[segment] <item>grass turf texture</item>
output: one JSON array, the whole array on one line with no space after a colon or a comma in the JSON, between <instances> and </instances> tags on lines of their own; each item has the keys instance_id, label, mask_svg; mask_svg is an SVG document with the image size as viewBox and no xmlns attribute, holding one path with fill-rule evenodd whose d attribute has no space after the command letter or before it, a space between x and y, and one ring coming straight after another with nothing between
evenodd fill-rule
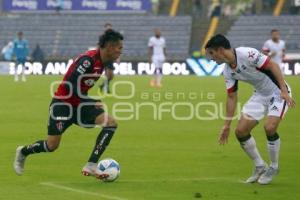
<instances>
[{"instance_id":1,"label":"grass turf texture","mask_svg":"<svg viewBox=\"0 0 300 200\"><path fill-rule=\"evenodd\" d=\"M48 106L51 100L49 89L51 82L61 80L61 76L29 76L27 83L13 82L13 77L1 76L0 81L2 95L0 99L0 123L0 199L10 200L49 199L61 200L70 199L74 200L85 199L143 199L147 200L160 199L182 200L195 198L229 200L241 199L245 200L249 199L300 199L300 187L299 178L300 158L299 153L300 139L298 119L300 111L300 107L289 110L278 131L281 137L282 143L280 158L280 173L270 185L247 184L241 183L251 174L252 163L240 148L233 133L236 121L232 124L231 135L228 146L218 146L217 137L223 123L222 119L206 120L199 120L195 115L191 120L179 121L174 120L169 112L162 113L162 120L153 120L153 110L149 107L141 108L139 119L123 120L118 121L119 127L109 147L102 158L111 157L117 160L121 167L121 175L117 181L112 183L102 183L91 177L83 177L80 172L88 157L99 129L84 129L74 125L65 132L60 148L54 153L34 155L27 159L24 176L16 176L12 168L16 146L30 143L46 137L46 131L48 115ZM167 102L191 102L194 106L201 102L207 102L207 92L214 93L214 98L208 102L222 103L226 97L223 77L207 78L191 76L170 76L163 79L164 88L158 89L149 87L150 76L133 77L116 77L115 81L131 80L135 88L134 97L122 100L111 97L102 99L110 108L117 102L134 103L153 102L157 105ZM268 158L262 120L252 133L256 140L261 153L267 162ZM245 84L239 84L239 101L243 103L250 97L253 89ZM287 79L292 88L295 100L299 103L299 77L294 76ZM177 116L189 116L188 107L178 106L174 111ZM128 95L128 85L117 85L117 95ZM198 115L205 116L210 116L202 106ZM166 99L163 95L172 92L174 97ZM191 92L196 94L196 99L188 97ZM177 92L185 94L185 99L181 96L176 97ZM119 117L130 115L117 113ZM160 100L157 99L158 93L162 95ZM96 95L96 87L91 93ZM167 105L163 108L169 109L172 107Z\"/></svg>"}]
</instances>

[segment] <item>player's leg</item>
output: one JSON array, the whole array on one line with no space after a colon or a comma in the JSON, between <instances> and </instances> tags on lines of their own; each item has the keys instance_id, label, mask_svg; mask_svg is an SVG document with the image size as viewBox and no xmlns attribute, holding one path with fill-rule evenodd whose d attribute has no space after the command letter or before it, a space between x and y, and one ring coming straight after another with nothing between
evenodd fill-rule
<instances>
[{"instance_id":1,"label":"player's leg","mask_svg":"<svg viewBox=\"0 0 300 200\"><path fill-rule=\"evenodd\" d=\"M160 88L161 87L162 87L161 81L162 79L163 74L162 76L163 71L162 73L163 60L157 60L156 63L156 74L155 76L156 86Z\"/></svg>"},{"instance_id":2,"label":"player's leg","mask_svg":"<svg viewBox=\"0 0 300 200\"><path fill-rule=\"evenodd\" d=\"M21 63L22 69L21 67L22 71L21 70L22 77L22 81L25 82L26 81L25 70L25 61L27 60L23 59L22 59Z\"/></svg>"},{"instance_id":3,"label":"player's leg","mask_svg":"<svg viewBox=\"0 0 300 200\"><path fill-rule=\"evenodd\" d=\"M157 66L156 59L152 57L152 63L149 64L153 66L154 66L154 71L152 79L150 81L150 85L151 87L155 87L156 85L156 80Z\"/></svg>"},{"instance_id":4,"label":"player's leg","mask_svg":"<svg viewBox=\"0 0 300 200\"><path fill-rule=\"evenodd\" d=\"M274 168L278 168L278 161L280 146L280 139L279 135L277 131L278 126L281 120L279 117L273 116L268 116L268 117L264 126L267 138L267 146L270 158L271 164L270 162L270 166Z\"/></svg>"},{"instance_id":5,"label":"player's leg","mask_svg":"<svg viewBox=\"0 0 300 200\"><path fill-rule=\"evenodd\" d=\"M254 127L258 124L258 121L264 117L265 110L264 101L260 96L255 93L248 101L244 106L242 112L243 114L237 126L236 131L236 136L241 145L242 148L254 163L254 169L252 175L245 182L251 183L257 181L259 177L266 169L265 163L260 154L257 148L255 139L251 136L251 132Z\"/></svg>"},{"instance_id":6,"label":"player's leg","mask_svg":"<svg viewBox=\"0 0 300 200\"><path fill-rule=\"evenodd\" d=\"M283 76L285 75L285 67L284 63L280 63L279 66Z\"/></svg>"},{"instance_id":7,"label":"player's leg","mask_svg":"<svg viewBox=\"0 0 300 200\"><path fill-rule=\"evenodd\" d=\"M82 170L82 174L86 176L94 175L94 170L96 169L97 163L101 155L102 155L109 144L116 130L117 126L117 125L114 119L106 114L101 114L101 115L97 117L95 122L99 125L103 125L102 129L96 139L95 144L93 148L87 163L86 164L83 168ZM104 122L106 120L105 124L103 124Z\"/></svg>"},{"instance_id":8,"label":"player's leg","mask_svg":"<svg viewBox=\"0 0 300 200\"><path fill-rule=\"evenodd\" d=\"M95 144L88 160L87 164L83 167L82 172L82 174L86 176L93 175L98 161L100 157L103 153L109 144L116 130L117 126L117 124L115 120L110 116L104 112L103 108L94 105L92 106L83 106L81 110L83 112L79 115L81 115L84 124L80 126L91 125L99 125L103 127L96 139Z\"/></svg>"},{"instance_id":9,"label":"player's leg","mask_svg":"<svg viewBox=\"0 0 300 200\"><path fill-rule=\"evenodd\" d=\"M256 143L254 137L251 136L251 130L256 126L258 122L254 119L249 116L243 115L239 121L239 122L235 131L236 136L238 140L240 143L241 147L253 162L255 167L254 168L252 175L246 180L247 183L251 183L257 181L259 177L265 170L265 163L260 154L257 148Z\"/></svg>"},{"instance_id":10,"label":"player's leg","mask_svg":"<svg viewBox=\"0 0 300 200\"><path fill-rule=\"evenodd\" d=\"M56 150L59 146L61 139L61 135L48 135L47 139L45 140L39 140L32 144L24 146L21 150L22 155L26 156L25 157L32 154L44 152L52 152Z\"/></svg>"},{"instance_id":11,"label":"player's leg","mask_svg":"<svg viewBox=\"0 0 300 200\"><path fill-rule=\"evenodd\" d=\"M39 140L31 144L17 147L14 165L15 172L19 175L23 175L24 169L25 159L30 155L43 152L52 152L56 150L59 146L61 140L61 136L66 129L72 124L72 118L67 119L63 120L64 117L68 118L70 115L70 106L62 105L59 101L59 104L54 104L58 102L54 99L50 106L50 111L48 129L48 136L46 140ZM56 117L60 118L58 121Z\"/></svg>"},{"instance_id":12,"label":"player's leg","mask_svg":"<svg viewBox=\"0 0 300 200\"><path fill-rule=\"evenodd\" d=\"M16 83L19 79L18 74L19 63L20 65L18 58L17 61L15 63L15 67L14 80Z\"/></svg>"},{"instance_id":13,"label":"player's leg","mask_svg":"<svg viewBox=\"0 0 300 200\"><path fill-rule=\"evenodd\" d=\"M281 120L287 111L288 107L286 103L283 99L280 98L280 93L276 93L273 97L270 98L268 112L268 116L265 123L264 127L267 138L267 147L271 163L267 171L262 175L258 181L261 184L267 184L271 182L274 175L278 173L279 169L278 162L279 164L279 159L280 143L281 143L279 135L277 131L279 125L281 121ZM290 96L291 94L290 89L287 85Z\"/></svg>"},{"instance_id":14,"label":"player's leg","mask_svg":"<svg viewBox=\"0 0 300 200\"><path fill-rule=\"evenodd\" d=\"M109 144L117 128L117 124L115 120L110 116L105 113L104 113L100 115L95 119L95 124L100 125L104 126L103 127L99 134L97 138L93 149L88 161L89 162L97 163L101 155L102 155L106 148Z\"/></svg>"},{"instance_id":15,"label":"player's leg","mask_svg":"<svg viewBox=\"0 0 300 200\"><path fill-rule=\"evenodd\" d=\"M258 149L257 149L255 140L251 135L251 131L258 123L257 121L249 116L247 116L244 114L239 121L236 129L235 132L237 139L239 142L242 148L245 152L250 158L254 163L255 166L264 166L264 162L262 158L259 153Z\"/></svg>"},{"instance_id":16,"label":"player's leg","mask_svg":"<svg viewBox=\"0 0 300 200\"><path fill-rule=\"evenodd\" d=\"M25 159L26 159L28 155L44 152L52 152L58 148L61 139L61 135L56 135L52 136L50 134L46 140L40 140L33 143L33 144L22 146L17 147L16 152L16 154L14 164L14 168L17 175L22 175L24 171Z\"/></svg>"},{"instance_id":17,"label":"player's leg","mask_svg":"<svg viewBox=\"0 0 300 200\"><path fill-rule=\"evenodd\" d=\"M258 183L263 184L267 184L271 182L274 175L278 174L278 163L280 147L280 143L281 143L279 135L277 131L278 126L281 120L280 117L272 116L268 116L264 126L267 138L267 147L269 155L270 161L271 161L270 165L265 173L259 178Z\"/></svg>"}]
</instances>

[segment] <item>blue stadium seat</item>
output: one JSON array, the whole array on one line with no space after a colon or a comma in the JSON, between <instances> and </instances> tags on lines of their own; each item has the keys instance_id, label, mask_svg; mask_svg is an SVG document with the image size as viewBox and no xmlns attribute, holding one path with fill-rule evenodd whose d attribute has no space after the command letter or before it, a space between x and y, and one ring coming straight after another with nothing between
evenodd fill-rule
<instances>
[{"instance_id":1,"label":"blue stadium seat","mask_svg":"<svg viewBox=\"0 0 300 200\"><path fill-rule=\"evenodd\" d=\"M92 46L96 45L99 34L104 31L104 24L108 22L112 23L114 28L122 32L125 37L123 59L134 57L140 59L147 59L147 48L148 38L153 35L153 29L157 27L161 29L163 35L166 39L167 43L168 53L171 59L184 59L188 56L192 19L188 16L171 17L165 16L139 15L133 14L116 14L112 15L104 14L64 14L60 15L42 14L11 14L0 16L0 26L6 28L0 29L0 45L4 46L6 42L14 39L16 32L20 30L24 31L25 36L29 41L32 49L38 42L48 57L53 57L64 58L73 57Z\"/></svg>"}]
</instances>

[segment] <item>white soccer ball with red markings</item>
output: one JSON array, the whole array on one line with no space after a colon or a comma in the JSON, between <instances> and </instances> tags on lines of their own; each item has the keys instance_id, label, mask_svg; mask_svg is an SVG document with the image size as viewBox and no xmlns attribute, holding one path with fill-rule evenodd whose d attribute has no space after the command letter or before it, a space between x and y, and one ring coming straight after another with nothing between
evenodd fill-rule
<instances>
[{"instance_id":1,"label":"white soccer ball with red markings","mask_svg":"<svg viewBox=\"0 0 300 200\"><path fill-rule=\"evenodd\" d=\"M115 159L107 158L109 159L104 159L100 161L99 162L96 169L95 174L96 178L103 180L101 181L110 182L114 181L119 177L120 173L120 167L117 161L113 160Z\"/></svg>"}]
</instances>

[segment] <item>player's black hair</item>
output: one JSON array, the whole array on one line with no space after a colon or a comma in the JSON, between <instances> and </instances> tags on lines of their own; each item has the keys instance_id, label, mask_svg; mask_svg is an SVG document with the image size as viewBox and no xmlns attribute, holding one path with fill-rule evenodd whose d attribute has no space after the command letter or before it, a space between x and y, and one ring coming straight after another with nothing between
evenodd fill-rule
<instances>
[{"instance_id":1,"label":"player's black hair","mask_svg":"<svg viewBox=\"0 0 300 200\"><path fill-rule=\"evenodd\" d=\"M226 49L230 49L231 47L229 40L223 35L219 34L218 34L214 36L206 43L205 48L205 49L210 48L216 49L217 48L222 47Z\"/></svg>"},{"instance_id":2,"label":"player's black hair","mask_svg":"<svg viewBox=\"0 0 300 200\"><path fill-rule=\"evenodd\" d=\"M112 27L112 24L108 22L109 23L105 23L104 27L108 27L108 26Z\"/></svg>"},{"instance_id":3,"label":"player's black hair","mask_svg":"<svg viewBox=\"0 0 300 200\"><path fill-rule=\"evenodd\" d=\"M275 32L279 32L279 30L277 29L273 29L269 32L271 33Z\"/></svg>"},{"instance_id":4,"label":"player's black hair","mask_svg":"<svg viewBox=\"0 0 300 200\"><path fill-rule=\"evenodd\" d=\"M112 29L110 29L106 31L105 30L104 34L102 34L99 38L98 44L100 47L101 48L105 48L107 43L112 42L117 42L124 39L123 35L120 33Z\"/></svg>"}]
</instances>

